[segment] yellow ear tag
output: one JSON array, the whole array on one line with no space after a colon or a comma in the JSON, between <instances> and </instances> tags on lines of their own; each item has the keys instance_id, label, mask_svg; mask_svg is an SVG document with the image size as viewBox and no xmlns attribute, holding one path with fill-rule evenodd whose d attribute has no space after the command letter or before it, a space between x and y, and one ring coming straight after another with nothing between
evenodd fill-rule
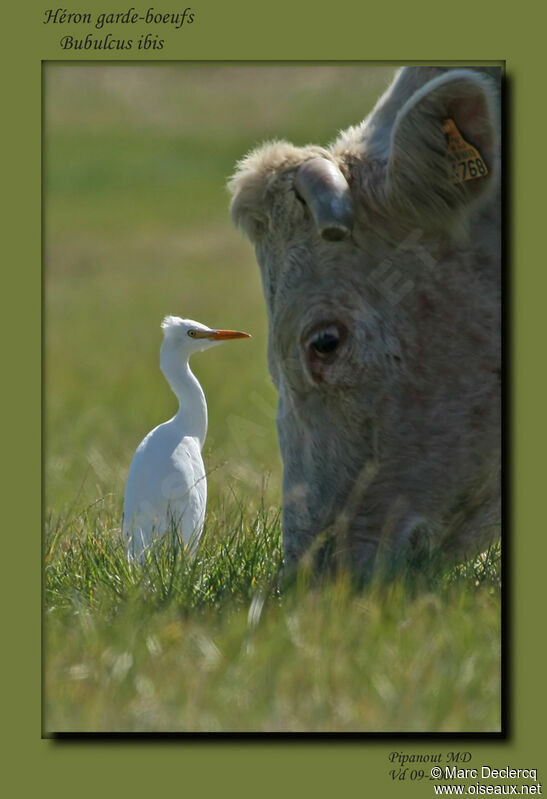
<instances>
[{"instance_id":1,"label":"yellow ear tag","mask_svg":"<svg viewBox=\"0 0 547 799\"><path fill-rule=\"evenodd\" d=\"M444 120L443 125L443 132L447 135L448 141L448 145L446 155L448 161L451 180L454 184L483 177L488 174L488 169L482 157L477 149L464 140L453 119L449 118Z\"/></svg>"}]
</instances>

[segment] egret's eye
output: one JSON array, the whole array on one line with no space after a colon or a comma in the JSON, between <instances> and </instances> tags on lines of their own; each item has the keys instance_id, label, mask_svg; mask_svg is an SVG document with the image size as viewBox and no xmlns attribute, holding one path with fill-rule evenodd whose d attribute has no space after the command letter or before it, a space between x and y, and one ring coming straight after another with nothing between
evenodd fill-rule
<instances>
[{"instance_id":1,"label":"egret's eye","mask_svg":"<svg viewBox=\"0 0 547 799\"><path fill-rule=\"evenodd\" d=\"M196 333L195 330L189 330L188 332L188 336L193 337L195 337Z\"/></svg>"}]
</instances>

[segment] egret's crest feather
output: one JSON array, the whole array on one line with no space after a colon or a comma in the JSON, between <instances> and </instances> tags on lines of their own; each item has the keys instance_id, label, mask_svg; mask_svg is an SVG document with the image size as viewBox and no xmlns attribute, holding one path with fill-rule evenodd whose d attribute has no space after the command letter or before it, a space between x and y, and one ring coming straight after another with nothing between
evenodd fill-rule
<instances>
[{"instance_id":1,"label":"egret's crest feather","mask_svg":"<svg viewBox=\"0 0 547 799\"><path fill-rule=\"evenodd\" d=\"M179 317L168 315L162 320L161 327L164 333L165 338L170 336L177 332L177 329L184 325L184 321Z\"/></svg>"}]
</instances>

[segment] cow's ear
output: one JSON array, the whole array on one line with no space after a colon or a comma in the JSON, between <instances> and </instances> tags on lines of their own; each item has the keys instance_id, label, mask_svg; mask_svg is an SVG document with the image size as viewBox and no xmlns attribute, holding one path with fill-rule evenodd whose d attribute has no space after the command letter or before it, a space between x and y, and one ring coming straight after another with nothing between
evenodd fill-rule
<instances>
[{"instance_id":1,"label":"cow's ear","mask_svg":"<svg viewBox=\"0 0 547 799\"><path fill-rule=\"evenodd\" d=\"M484 197L498 179L499 161L498 123L495 98L496 88L489 78L469 70L453 70L428 82L409 98L397 115L392 129L386 188L389 206L394 212L404 214L409 220L425 229L454 227L459 224L474 202Z\"/></svg>"}]
</instances>

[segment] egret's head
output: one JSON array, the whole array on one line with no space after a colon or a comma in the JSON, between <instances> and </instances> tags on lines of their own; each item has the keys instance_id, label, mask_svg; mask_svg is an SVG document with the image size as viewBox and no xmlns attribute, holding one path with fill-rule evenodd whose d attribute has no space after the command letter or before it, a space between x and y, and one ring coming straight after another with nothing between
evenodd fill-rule
<instances>
[{"instance_id":1,"label":"egret's head","mask_svg":"<svg viewBox=\"0 0 547 799\"><path fill-rule=\"evenodd\" d=\"M251 337L248 333L238 331L221 329L213 329L193 320L172 316L166 316L163 320L161 326L164 333L164 339L161 352L163 356L173 353L188 358L195 352L207 349L225 340Z\"/></svg>"}]
</instances>

